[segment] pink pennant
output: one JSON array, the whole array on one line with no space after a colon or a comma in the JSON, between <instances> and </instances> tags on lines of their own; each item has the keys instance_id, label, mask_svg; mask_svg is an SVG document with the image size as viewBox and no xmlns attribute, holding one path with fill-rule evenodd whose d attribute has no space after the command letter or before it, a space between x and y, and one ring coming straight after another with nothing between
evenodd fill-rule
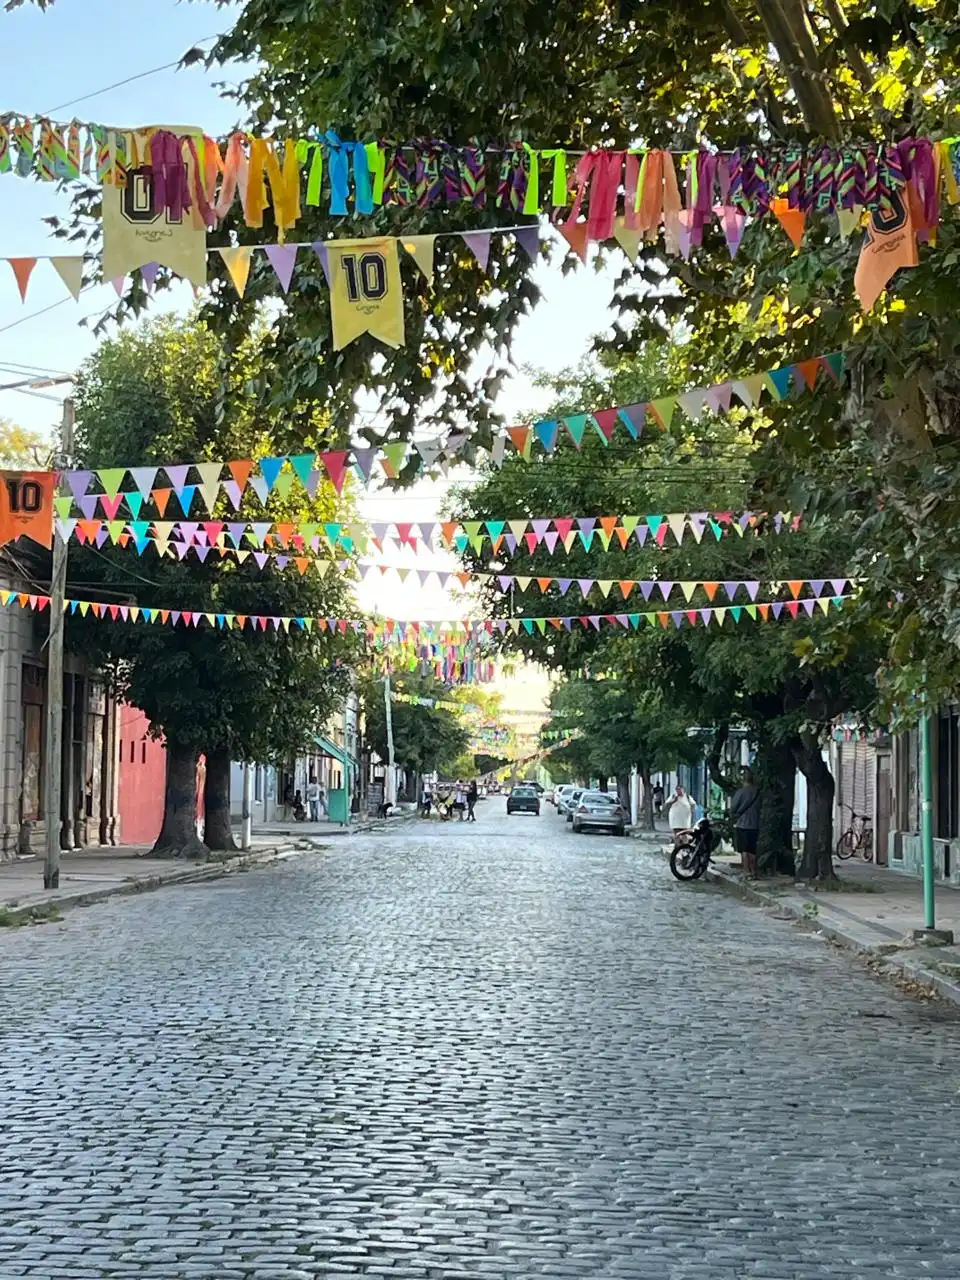
<instances>
[{"instance_id":1,"label":"pink pennant","mask_svg":"<svg viewBox=\"0 0 960 1280\"><path fill-rule=\"evenodd\" d=\"M338 494L342 492L345 479L347 460L349 455L347 451L327 451L320 454L320 458Z\"/></svg>"}]
</instances>

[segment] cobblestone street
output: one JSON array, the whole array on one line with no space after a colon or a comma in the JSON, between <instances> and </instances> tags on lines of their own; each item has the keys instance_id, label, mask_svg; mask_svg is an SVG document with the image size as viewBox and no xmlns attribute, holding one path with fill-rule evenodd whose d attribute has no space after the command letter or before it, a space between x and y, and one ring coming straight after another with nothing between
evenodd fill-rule
<instances>
[{"instance_id":1,"label":"cobblestone street","mask_svg":"<svg viewBox=\"0 0 960 1280\"><path fill-rule=\"evenodd\" d=\"M350 839L268 870L78 910L56 925L0 933L3 1152L0 1185L0 1279L299 1280L316 1277L704 1280L956 1277L960 1271L960 1026L952 1010L906 999L818 940L708 888L674 884L664 861L628 839L573 834L548 805L541 817L505 817L501 799L480 803L477 826L420 824Z\"/></svg>"}]
</instances>

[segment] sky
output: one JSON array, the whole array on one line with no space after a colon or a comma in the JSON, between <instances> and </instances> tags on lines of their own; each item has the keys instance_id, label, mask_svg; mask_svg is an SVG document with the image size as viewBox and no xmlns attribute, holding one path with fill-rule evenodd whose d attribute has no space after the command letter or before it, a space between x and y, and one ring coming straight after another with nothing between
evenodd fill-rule
<instances>
[{"instance_id":1,"label":"sky","mask_svg":"<svg viewBox=\"0 0 960 1280\"><path fill-rule=\"evenodd\" d=\"M60 0L44 14L31 5L0 15L0 39L5 55L1 112L48 114L61 121L75 117L124 127L166 123L197 125L212 134L227 133L236 122L237 106L219 96L214 80L237 81L240 70L168 69L143 75L176 60L188 49L228 28L237 7L158 0ZM48 263L38 263L23 305L10 268L0 262L0 385L37 375L69 376L94 349L97 339L78 321L97 318L117 300L111 285L95 287L74 302ZM536 311L521 323L514 351L517 364L557 371L577 363L587 350L593 334L609 325L613 275L585 268L562 277L559 268L540 265L535 274L544 296ZM51 238L41 219L68 211L68 197L49 186L7 174L0 178L0 256L29 256L67 251ZM399 617L429 619L463 616L467 609L437 587L402 586L393 574L360 588L360 604ZM427 482L403 494L368 492L360 509L370 520L435 520L447 486ZM58 422L67 385L32 394L0 389L0 415L33 430L50 431ZM543 408L546 397L520 372L505 385L500 404L508 418ZM179 285L152 312L187 309L193 301L190 286ZM390 555L391 563L456 568L447 556Z\"/></svg>"}]
</instances>

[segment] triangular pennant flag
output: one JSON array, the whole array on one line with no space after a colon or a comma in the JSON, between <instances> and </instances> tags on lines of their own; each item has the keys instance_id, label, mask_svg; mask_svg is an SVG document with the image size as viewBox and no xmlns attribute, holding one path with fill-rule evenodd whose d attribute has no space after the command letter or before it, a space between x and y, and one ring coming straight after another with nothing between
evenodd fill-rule
<instances>
[{"instance_id":1,"label":"triangular pennant flag","mask_svg":"<svg viewBox=\"0 0 960 1280\"><path fill-rule=\"evenodd\" d=\"M838 382L845 372L845 357L843 352L834 352L820 357L821 361L828 372Z\"/></svg>"},{"instance_id":2,"label":"triangular pennant flag","mask_svg":"<svg viewBox=\"0 0 960 1280\"><path fill-rule=\"evenodd\" d=\"M531 435L530 426L515 426L507 429L507 433L519 454L526 459L530 457Z\"/></svg>"},{"instance_id":3,"label":"triangular pennant flag","mask_svg":"<svg viewBox=\"0 0 960 1280\"><path fill-rule=\"evenodd\" d=\"M325 469L338 494L342 493L345 480L348 452L343 450L337 451L326 451L319 455Z\"/></svg>"},{"instance_id":4,"label":"triangular pennant flag","mask_svg":"<svg viewBox=\"0 0 960 1280\"><path fill-rule=\"evenodd\" d=\"M754 407L760 404L763 390L766 385L766 375L761 373L735 381L733 389L735 393L747 407Z\"/></svg>"},{"instance_id":5,"label":"triangular pennant flag","mask_svg":"<svg viewBox=\"0 0 960 1280\"><path fill-rule=\"evenodd\" d=\"M808 389L814 390L821 365L819 357L803 361L797 363L794 368L800 376Z\"/></svg>"},{"instance_id":6,"label":"triangular pennant flag","mask_svg":"<svg viewBox=\"0 0 960 1280\"><path fill-rule=\"evenodd\" d=\"M22 301L26 300L28 282L37 262L37 257L12 257L7 259L15 276Z\"/></svg>"},{"instance_id":7,"label":"triangular pennant flag","mask_svg":"<svg viewBox=\"0 0 960 1280\"><path fill-rule=\"evenodd\" d=\"M229 275L240 297L244 296L249 276L253 248L249 246L236 246L232 247L223 247L218 250L223 260Z\"/></svg>"},{"instance_id":8,"label":"triangular pennant flag","mask_svg":"<svg viewBox=\"0 0 960 1280\"><path fill-rule=\"evenodd\" d=\"M770 370L767 375L774 386L777 400L782 400L789 396L793 382L793 366L786 366Z\"/></svg>"},{"instance_id":9,"label":"triangular pennant flag","mask_svg":"<svg viewBox=\"0 0 960 1280\"><path fill-rule=\"evenodd\" d=\"M156 477L157 467L142 466L129 469L129 473L141 495L145 498L149 497Z\"/></svg>"},{"instance_id":10,"label":"triangular pennant flag","mask_svg":"<svg viewBox=\"0 0 960 1280\"><path fill-rule=\"evenodd\" d=\"M563 237L571 248L585 265L587 260L588 228L587 222L568 222L554 224L555 228Z\"/></svg>"},{"instance_id":11,"label":"triangular pennant flag","mask_svg":"<svg viewBox=\"0 0 960 1280\"><path fill-rule=\"evenodd\" d=\"M806 213L798 208L791 208L787 200L782 198L776 198L770 202L770 208L798 251L801 247L804 235L806 220Z\"/></svg>"},{"instance_id":12,"label":"triangular pennant flag","mask_svg":"<svg viewBox=\"0 0 960 1280\"><path fill-rule=\"evenodd\" d=\"M161 517L164 516L169 500L173 491L168 488L152 489L150 496L151 501L158 511Z\"/></svg>"},{"instance_id":13,"label":"triangular pennant flag","mask_svg":"<svg viewBox=\"0 0 960 1280\"><path fill-rule=\"evenodd\" d=\"M268 494L273 490L282 469L285 459L282 457L262 458L259 463L260 471Z\"/></svg>"},{"instance_id":14,"label":"triangular pennant flag","mask_svg":"<svg viewBox=\"0 0 960 1280\"><path fill-rule=\"evenodd\" d=\"M578 414L565 417L561 420L568 430L571 439L575 446L579 449L582 443L586 428L588 418L588 414Z\"/></svg>"},{"instance_id":15,"label":"triangular pennant flag","mask_svg":"<svg viewBox=\"0 0 960 1280\"><path fill-rule=\"evenodd\" d=\"M534 423L534 430L543 447L549 452L554 452L559 432L559 422L555 420L546 420Z\"/></svg>"},{"instance_id":16,"label":"triangular pennant flag","mask_svg":"<svg viewBox=\"0 0 960 1280\"><path fill-rule=\"evenodd\" d=\"M654 414L657 420L663 429L668 430L671 424L677 402L675 397L665 397L649 403L648 407Z\"/></svg>"},{"instance_id":17,"label":"triangular pennant flag","mask_svg":"<svg viewBox=\"0 0 960 1280\"><path fill-rule=\"evenodd\" d=\"M118 493L126 473L126 468L105 468L97 471L96 473L108 496L115 497Z\"/></svg>"},{"instance_id":18,"label":"triangular pennant flag","mask_svg":"<svg viewBox=\"0 0 960 1280\"><path fill-rule=\"evenodd\" d=\"M60 256L51 257L50 261L61 280L74 299L78 300L82 290L83 278L83 260L81 256Z\"/></svg>"},{"instance_id":19,"label":"triangular pennant flag","mask_svg":"<svg viewBox=\"0 0 960 1280\"><path fill-rule=\"evenodd\" d=\"M234 480L239 486L242 491L245 488L249 480L254 467L253 461L249 459L239 459L228 462L227 466Z\"/></svg>"},{"instance_id":20,"label":"triangular pennant flag","mask_svg":"<svg viewBox=\"0 0 960 1280\"><path fill-rule=\"evenodd\" d=\"M479 232L461 232L461 237L474 256L483 271L487 272L489 259L491 234L488 230Z\"/></svg>"},{"instance_id":21,"label":"triangular pennant flag","mask_svg":"<svg viewBox=\"0 0 960 1280\"><path fill-rule=\"evenodd\" d=\"M403 248L413 259L416 265L427 281L428 286L432 287L434 279L434 265L435 235L417 235L400 238L400 243Z\"/></svg>"},{"instance_id":22,"label":"triangular pennant flag","mask_svg":"<svg viewBox=\"0 0 960 1280\"><path fill-rule=\"evenodd\" d=\"M268 244L263 246L266 255L285 293L289 290L296 261L298 248L297 244Z\"/></svg>"},{"instance_id":23,"label":"triangular pennant flag","mask_svg":"<svg viewBox=\"0 0 960 1280\"><path fill-rule=\"evenodd\" d=\"M530 260L535 262L539 256L540 242L540 236L539 223L524 227L516 228L513 234L518 245L526 254Z\"/></svg>"},{"instance_id":24,"label":"triangular pennant flag","mask_svg":"<svg viewBox=\"0 0 960 1280\"><path fill-rule=\"evenodd\" d=\"M635 263L643 236L642 232L636 229L627 227L623 218L616 218L614 224L614 237L623 250L631 263Z\"/></svg>"},{"instance_id":25,"label":"triangular pennant flag","mask_svg":"<svg viewBox=\"0 0 960 1280\"><path fill-rule=\"evenodd\" d=\"M365 480L369 480L370 474L379 449L375 447L369 447L355 448L353 451L354 463L361 473Z\"/></svg>"}]
</instances>

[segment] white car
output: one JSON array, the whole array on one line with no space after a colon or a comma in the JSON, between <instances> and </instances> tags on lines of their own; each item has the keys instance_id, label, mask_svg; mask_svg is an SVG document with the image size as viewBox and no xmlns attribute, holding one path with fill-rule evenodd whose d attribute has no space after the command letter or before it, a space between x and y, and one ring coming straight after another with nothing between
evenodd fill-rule
<instances>
[{"instance_id":1,"label":"white car","mask_svg":"<svg viewBox=\"0 0 960 1280\"><path fill-rule=\"evenodd\" d=\"M567 806L577 788L571 784L564 784L557 788L555 792L555 802L558 814L567 814Z\"/></svg>"}]
</instances>

